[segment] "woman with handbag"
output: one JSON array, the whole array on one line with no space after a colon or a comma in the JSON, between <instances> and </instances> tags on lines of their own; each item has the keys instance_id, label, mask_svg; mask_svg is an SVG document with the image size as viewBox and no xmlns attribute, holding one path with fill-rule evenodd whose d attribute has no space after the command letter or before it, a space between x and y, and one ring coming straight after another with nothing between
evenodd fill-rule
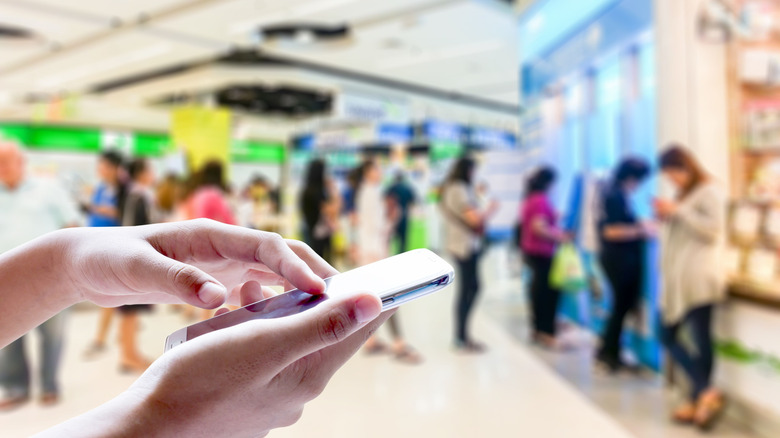
<instances>
[{"instance_id":1,"label":"woman with handbag","mask_svg":"<svg viewBox=\"0 0 780 438\"><path fill-rule=\"evenodd\" d=\"M693 424L705 430L711 428L722 413L724 406L724 396L712 383L714 360L712 325L714 306L725 298L725 279L720 268L720 249L725 239L725 200L721 191L691 153L679 146L672 146L660 156L661 175L677 189L676 199L658 199L655 203L656 214L665 224L663 240L661 309L663 318L663 340L673 361L681 367L691 383L691 389L688 400L673 413L673 420L680 423ZM695 349L690 349L678 338L681 326L688 327Z\"/></svg>"},{"instance_id":2,"label":"woman with handbag","mask_svg":"<svg viewBox=\"0 0 780 438\"><path fill-rule=\"evenodd\" d=\"M468 324L479 290L478 263L486 221L496 210L497 206L495 202L481 209L474 193L473 179L476 163L473 158L466 156L457 160L451 170L442 188L440 206L445 224L445 247L455 259L459 286L456 301L456 321L455 346L457 350L467 353L480 353L485 351L486 347L472 338L469 333Z\"/></svg>"},{"instance_id":3,"label":"woman with handbag","mask_svg":"<svg viewBox=\"0 0 780 438\"><path fill-rule=\"evenodd\" d=\"M556 227L558 217L548 197L548 192L556 180L556 172L551 167L542 167L532 174L528 181L520 213L522 228L520 246L527 266L532 274L530 293L533 341L547 348L556 348L556 318L560 292L550 284L550 274L557 244L568 241L568 236L564 231Z\"/></svg>"}]
</instances>

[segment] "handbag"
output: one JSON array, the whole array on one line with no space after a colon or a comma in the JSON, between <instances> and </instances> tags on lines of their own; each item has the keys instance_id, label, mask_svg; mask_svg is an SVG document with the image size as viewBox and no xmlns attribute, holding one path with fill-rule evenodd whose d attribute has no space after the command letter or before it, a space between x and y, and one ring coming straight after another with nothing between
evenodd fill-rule
<instances>
[{"instance_id":1,"label":"handbag","mask_svg":"<svg viewBox=\"0 0 780 438\"><path fill-rule=\"evenodd\" d=\"M568 292L578 292L588 287L588 281L586 272L581 258L575 246L571 242L560 246L554 256L550 273L549 282L550 286L561 291Z\"/></svg>"}]
</instances>

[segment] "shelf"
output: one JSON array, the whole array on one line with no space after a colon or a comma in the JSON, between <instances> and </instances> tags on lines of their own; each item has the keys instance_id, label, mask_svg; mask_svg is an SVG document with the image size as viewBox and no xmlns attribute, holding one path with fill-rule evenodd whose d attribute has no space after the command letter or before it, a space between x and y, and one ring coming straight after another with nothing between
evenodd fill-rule
<instances>
[{"instance_id":1,"label":"shelf","mask_svg":"<svg viewBox=\"0 0 780 438\"><path fill-rule=\"evenodd\" d=\"M780 280L769 283L759 282L744 278L732 278L728 284L728 290L731 297L763 306L775 309L780 310Z\"/></svg>"}]
</instances>

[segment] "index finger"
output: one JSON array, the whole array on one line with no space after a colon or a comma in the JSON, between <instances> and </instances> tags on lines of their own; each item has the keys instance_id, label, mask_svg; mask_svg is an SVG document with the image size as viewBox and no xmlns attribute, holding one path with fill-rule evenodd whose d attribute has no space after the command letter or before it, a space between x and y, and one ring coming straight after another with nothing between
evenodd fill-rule
<instances>
[{"instance_id":1,"label":"index finger","mask_svg":"<svg viewBox=\"0 0 780 438\"><path fill-rule=\"evenodd\" d=\"M177 224L188 232L182 234L176 233L169 235L165 233L157 236L158 242L174 248L179 255L185 254L197 260L211 261L221 259L244 262L251 264L262 264L300 290L314 294L320 294L324 289L325 285L323 280L313 272L309 265L300 258L280 235L273 233L224 224L210 220L200 219ZM164 237L170 241L159 242L160 237ZM308 263L316 263L311 258ZM170 242L171 238L180 241Z\"/></svg>"}]
</instances>

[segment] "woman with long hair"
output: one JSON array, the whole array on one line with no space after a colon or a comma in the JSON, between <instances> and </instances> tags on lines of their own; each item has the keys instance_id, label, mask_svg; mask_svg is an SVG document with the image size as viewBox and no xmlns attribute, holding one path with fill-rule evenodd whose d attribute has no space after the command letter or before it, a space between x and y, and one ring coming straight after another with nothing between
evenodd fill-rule
<instances>
[{"instance_id":1,"label":"woman with long hair","mask_svg":"<svg viewBox=\"0 0 780 438\"><path fill-rule=\"evenodd\" d=\"M459 285L456 303L455 347L460 351L468 353L483 353L486 347L474 339L469 333L468 324L479 290L478 263L485 226L488 219L494 212L496 208L495 202L483 209L481 209L474 193L473 180L477 162L470 156L463 156L455 162L441 190L440 208L445 222L445 247L456 261L457 276Z\"/></svg>"},{"instance_id":2,"label":"woman with long hair","mask_svg":"<svg viewBox=\"0 0 780 438\"><path fill-rule=\"evenodd\" d=\"M338 195L331 188L331 184L327 177L325 160L316 159L311 161L308 167L304 186L300 195L300 207L303 214L303 232L304 240L315 252L326 260L332 263L332 236L337 225L338 205Z\"/></svg>"},{"instance_id":3,"label":"woman with long hair","mask_svg":"<svg viewBox=\"0 0 780 438\"><path fill-rule=\"evenodd\" d=\"M547 194L556 180L555 170L549 167L542 167L532 174L528 179L520 214L522 230L520 246L527 266L533 275L530 288L533 340L550 349L556 347L556 318L560 292L551 286L549 280L553 257L557 244L568 240L567 234L556 226L558 217Z\"/></svg>"},{"instance_id":4,"label":"woman with long hair","mask_svg":"<svg viewBox=\"0 0 780 438\"><path fill-rule=\"evenodd\" d=\"M663 319L663 341L675 363L680 366L690 381L691 390L688 400L674 412L673 419L678 422L698 425L702 429L710 429L723 410L725 396L711 383L714 363L712 328L714 306L725 297L725 279L720 268L720 249L725 233L725 201L721 191L691 153L679 145L673 145L660 156L660 166L663 177L678 191L674 200L656 200L656 214L666 224L662 248L662 290L661 307ZM678 339L681 326L687 326L695 348L692 352Z\"/></svg>"}]
</instances>

